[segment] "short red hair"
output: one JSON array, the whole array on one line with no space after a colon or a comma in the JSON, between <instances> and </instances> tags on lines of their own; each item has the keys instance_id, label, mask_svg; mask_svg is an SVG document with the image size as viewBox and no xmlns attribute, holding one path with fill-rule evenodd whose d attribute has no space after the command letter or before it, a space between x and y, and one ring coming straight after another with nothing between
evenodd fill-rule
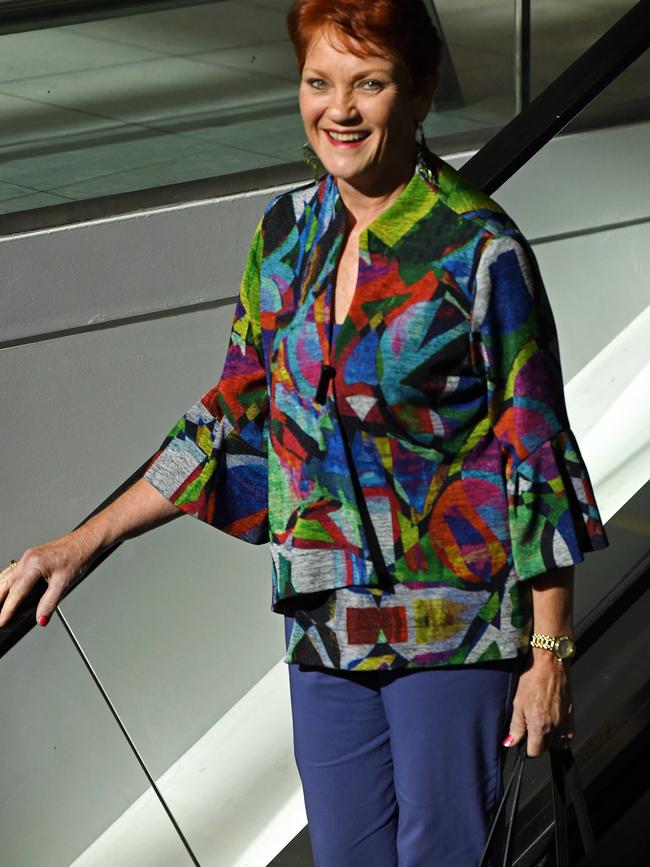
<instances>
[{"instance_id":1,"label":"short red hair","mask_svg":"<svg viewBox=\"0 0 650 867\"><path fill-rule=\"evenodd\" d=\"M441 42L438 32L421 0L313 0L295 0L287 16L289 35L295 50L300 71L302 70L310 43L318 32L334 27L352 52L359 54L359 49L354 44L353 40L368 48L363 54L381 54L402 62L408 69L416 89L422 88L426 80L435 76L439 66Z\"/></svg>"}]
</instances>

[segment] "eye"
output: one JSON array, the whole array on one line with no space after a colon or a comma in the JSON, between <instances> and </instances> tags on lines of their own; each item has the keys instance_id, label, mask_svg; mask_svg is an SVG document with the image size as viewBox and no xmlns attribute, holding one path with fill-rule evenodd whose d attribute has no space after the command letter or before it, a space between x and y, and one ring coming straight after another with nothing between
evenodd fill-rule
<instances>
[{"instance_id":1,"label":"eye","mask_svg":"<svg viewBox=\"0 0 650 867\"><path fill-rule=\"evenodd\" d=\"M315 90L324 90L326 86L325 80L318 78L311 78L306 81L308 85Z\"/></svg>"},{"instance_id":2,"label":"eye","mask_svg":"<svg viewBox=\"0 0 650 867\"><path fill-rule=\"evenodd\" d=\"M384 87L383 82L376 79L369 79L362 82L361 85L362 89L375 92L380 90Z\"/></svg>"}]
</instances>

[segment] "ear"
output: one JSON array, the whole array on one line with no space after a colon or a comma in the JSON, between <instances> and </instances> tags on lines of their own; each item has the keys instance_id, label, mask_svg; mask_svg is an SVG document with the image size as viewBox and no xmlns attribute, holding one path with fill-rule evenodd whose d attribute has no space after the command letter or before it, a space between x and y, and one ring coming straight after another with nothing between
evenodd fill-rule
<instances>
[{"instance_id":1,"label":"ear","mask_svg":"<svg viewBox=\"0 0 650 867\"><path fill-rule=\"evenodd\" d=\"M427 116L431 108L434 94L439 82L440 76L440 69L438 68L434 75L427 77L424 81L422 86L416 96L416 115L418 122L422 122Z\"/></svg>"}]
</instances>

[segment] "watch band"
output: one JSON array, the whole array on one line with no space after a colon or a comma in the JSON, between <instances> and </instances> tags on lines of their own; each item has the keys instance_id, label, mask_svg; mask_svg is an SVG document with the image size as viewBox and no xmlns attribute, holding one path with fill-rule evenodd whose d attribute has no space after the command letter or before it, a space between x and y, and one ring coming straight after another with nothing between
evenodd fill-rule
<instances>
[{"instance_id":1,"label":"watch band","mask_svg":"<svg viewBox=\"0 0 650 867\"><path fill-rule=\"evenodd\" d=\"M552 636L540 633L532 633L530 640L530 647L541 648L552 652L556 655L558 659L571 659L575 653L576 647L575 641L569 635Z\"/></svg>"},{"instance_id":2,"label":"watch band","mask_svg":"<svg viewBox=\"0 0 650 867\"><path fill-rule=\"evenodd\" d=\"M555 649L556 637L539 633L532 633L530 641L530 646L544 649L552 651Z\"/></svg>"}]
</instances>

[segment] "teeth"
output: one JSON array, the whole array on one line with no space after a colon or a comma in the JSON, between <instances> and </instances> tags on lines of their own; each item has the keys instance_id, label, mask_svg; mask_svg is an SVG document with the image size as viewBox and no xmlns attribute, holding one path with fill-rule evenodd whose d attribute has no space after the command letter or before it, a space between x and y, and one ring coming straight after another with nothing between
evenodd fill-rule
<instances>
[{"instance_id":1,"label":"teeth","mask_svg":"<svg viewBox=\"0 0 650 867\"><path fill-rule=\"evenodd\" d=\"M359 141L366 137L366 133L358 132L360 133L344 133L329 131L329 134L334 140L342 142L350 142Z\"/></svg>"}]
</instances>

